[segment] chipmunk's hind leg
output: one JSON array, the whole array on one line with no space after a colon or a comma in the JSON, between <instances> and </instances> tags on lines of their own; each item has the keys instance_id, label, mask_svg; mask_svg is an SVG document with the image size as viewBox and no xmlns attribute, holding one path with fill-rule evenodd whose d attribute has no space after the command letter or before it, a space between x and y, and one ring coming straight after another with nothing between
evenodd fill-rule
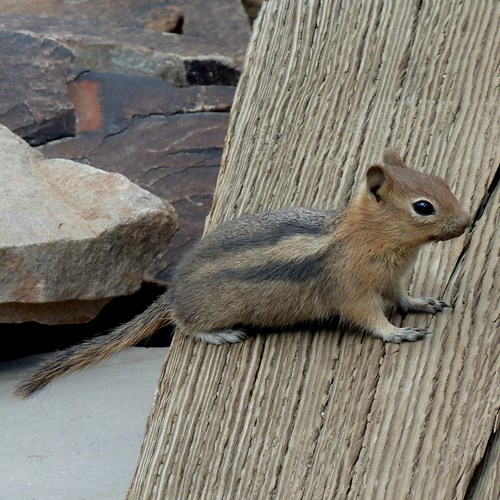
<instances>
[{"instance_id":1,"label":"chipmunk's hind leg","mask_svg":"<svg viewBox=\"0 0 500 500\"><path fill-rule=\"evenodd\" d=\"M211 344L220 345L228 343L232 344L241 342L247 338L247 335L244 331L231 329L226 329L220 331L204 333L199 333L194 335L195 339L201 341Z\"/></svg>"}]
</instances>

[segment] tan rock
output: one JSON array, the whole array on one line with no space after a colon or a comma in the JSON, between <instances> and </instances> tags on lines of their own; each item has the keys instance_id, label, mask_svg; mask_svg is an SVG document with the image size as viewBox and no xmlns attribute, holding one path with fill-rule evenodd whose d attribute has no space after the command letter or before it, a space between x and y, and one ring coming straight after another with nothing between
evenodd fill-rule
<instances>
[{"instance_id":1,"label":"tan rock","mask_svg":"<svg viewBox=\"0 0 500 500\"><path fill-rule=\"evenodd\" d=\"M79 321L92 315L89 301L101 301L102 305L111 297L132 293L140 287L144 271L153 259L165 246L176 228L175 211L170 205L134 184L122 175L106 172L68 160L55 159L49 160L4 127L0 126L0 261L0 303L10 304L0 309L0 322L31 320L42 321L51 314L34 314L35 308L26 305L71 301L72 308L77 300L85 301L83 313L75 309L74 314L66 314L64 321ZM13 303L20 303L19 312L13 313ZM18 313L25 309L29 314L25 317ZM51 323L60 322L52 318Z\"/></svg>"}]
</instances>

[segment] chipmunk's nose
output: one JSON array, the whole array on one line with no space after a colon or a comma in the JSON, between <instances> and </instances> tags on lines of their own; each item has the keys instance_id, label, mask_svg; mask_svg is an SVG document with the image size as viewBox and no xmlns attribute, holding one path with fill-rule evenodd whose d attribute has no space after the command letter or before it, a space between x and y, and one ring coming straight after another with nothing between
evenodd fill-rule
<instances>
[{"instance_id":1,"label":"chipmunk's nose","mask_svg":"<svg viewBox=\"0 0 500 500\"><path fill-rule=\"evenodd\" d=\"M472 216L467 213L464 212L462 218L462 219L464 230L468 227L472 226L473 220Z\"/></svg>"},{"instance_id":2,"label":"chipmunk's nose","mask_svg":"<svg viewBox=\"0 0 500 500\"><path fill-rule=\"evenodd\" d=\"M444 232L444 239L449 239L457 237L463 234L467 228L471 226L473 221L472 217L468 213L464 212L463 213L455 217L447 223Z\"/></svg>"}]
</instances>

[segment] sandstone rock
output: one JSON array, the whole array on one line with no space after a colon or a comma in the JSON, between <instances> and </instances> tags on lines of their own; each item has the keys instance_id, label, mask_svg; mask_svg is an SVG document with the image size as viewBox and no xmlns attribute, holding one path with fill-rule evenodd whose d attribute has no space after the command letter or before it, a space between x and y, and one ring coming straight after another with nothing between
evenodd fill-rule
<instances>
[{"instance_id":1,"label":"sandstone rock","mask_svg":"<svg viewBox=\"0 0 500 500\"><path fill-rule=\"evenodd\" d=\"M221 158L223 145L234 88L217 86L177 88L155 77L108 74L90 72L79 77L70 86L70 94L75 103L79 133L76 137L53 142L40 148L47 156L75 159L109 171L122 173L143 187L171 202L179 214L180 228L172 240L166 253L155 260L148 273L148 279L165 283L173 266L192 243L202 235L205 218L210 208Z\"/></svg>"},{"instance_id":2,"label":"sandstone rock","mask_svg":"<svg viewBox=\"0 0 500 500\"><path fill-rule=\"evenodd\" d=\"M176 33L182 33L183 14L179 7L167 5L165 0L121 0L117 2L113 0L88 0L84 1L66 0L2 0L2 13L31 14L41 16L47 16L66 19L68 18L97 20L104 23Z\"/></svg>"},{"instance_id":3,"label":"sandstone rock","mask_svg":"<svg viewBox=\"0 0 500 500\"><path fill-rule=\"evenodd\" d=\"M95 70L159 76L177 86L186 86L194 84L213 85L236 85L241 70L232 55L232 50L190 36L139 30L108 25L95 20L85 20L63 19L12 14L0 15L0 30L8 30L21 32L35 36L49 37L69 47L73 53L75 65Z\"/></svg>"},{"instance_id":4,"label":"sandstone rock","mask_svg":"<svg viewBox=\"0 0 500 500\"><path fill-rule=\"evenodd\" d=\"M2 182L0 186L1 217L0 222L0 302L6 304L0 310L0 322L28 320L58 322L61 317L53 312L59 307L63 314L63 321L81 321L97 313L98 302L102 305L111 297L131 293L140 287L144 270L159 251L164 248L176 226L176 217L172 207L118 174L110 174L89 166L62 159L48 160L39 152L33 149L1 125L0 130L0 167ZM48 312L36 313L41 303L49 303ZM79 300L83 301L81 310L71 311Z\"/></svg>"},{"instance_id":5,"label":"sandstone rock","mask_svg":"<svg viewBox=\"0 0 500 500\"><path fill-rule=\"evenodd\" d=\"M47 38L8 31L0 31L0 122L25 139L32 145L38 145L44 142L75 134L75 117L72 103L67 98L66 79L72 59L71 51L58 42Z\"/></svg>"}]
</instances>

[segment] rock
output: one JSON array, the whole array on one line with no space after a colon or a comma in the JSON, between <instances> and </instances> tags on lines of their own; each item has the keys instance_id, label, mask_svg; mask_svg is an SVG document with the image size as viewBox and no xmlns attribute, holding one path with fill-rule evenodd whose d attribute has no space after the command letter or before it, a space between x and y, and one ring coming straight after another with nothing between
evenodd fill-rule
<instances>
[{"instance_id":1,"label":"rock","mask_svg":"<svg viewBox=\"0 0 500 500\"><path fill-rule=\"evenodd\" d=\"M228 47L232 55L242 64L250 36L250 25L241 2L237 0L182 0L182 7L184 18L183 32L187 35L203 39L222 47Z\"/></svg>"},{"instance_id":2,"label":"rock","mask_svg":"<svg viewBox=\"0 0 500 500\"><path fill-rule=\"evenodd\" d=\"M55 141L40 148L48 157L62 157L85 162L108 171L119 172L155 194L170 201L179 213L180 227L166 251L154 262L147 275L148 279L162 283L168 281L172 267L192 243L202 235L206 215L210 209L220 162L234 88L217 86L177 88L155 77L123 75L90 72L79 77L70 86L70 93L75 105L79 132L76 137Z\"/></svg>"},{"instance_id":3,"label":"rock","mask_svg":"<svg viewBox=\"0 0 500 500\"><path fill-rule=\"evenodd\" d=\"M62 159L49 160L4 127L0 125L1 186L0 251L2 263L0 277L0 322L10 322L31 320L55 322L88 319L111 297L131 293L140 287L144 270L159 251L165 247L176 226L176 217L172 207L129 181L124 176L107 173L89 166ZM38 305L48 303L47 310L37 313ZM75 307L78 301L83 301L81 308Z\"/></svg>"},{"instance_id":4,"label":"rock","mask_svg":"<svg viewBox=\"0 0 500 500\"><path fill-rule=\"evenodd\" d=\"M165 0L121 0L117 2L113 0L88 0L84 1L66 0L3 0L2 5L2 13L29 14L40 16L47 16L65 19L74 19L97 20L103 23L137 28L176 33L182 33L183 15L180 7L166 5Z\"/></svg>"},{"instance_id":5,"label":"rock","mask_svg":"<svg viewBox=\"0 0 500 500\"><path fill-rule=\"evenodd\" d=\"M104 24L175 33L183 33L192 37L200 38L218 46L226 47L232 57L236 57L241 61L246 50L250 35L249 24L240 0L184 0L176 2L180 7L170 4L164 0L122 0L118 2L111 0L88 0L84 1L66 0L3 0L2 5L2 14L20 14L78 20L93 20Z\"/></svg>"},{"instance_id":6,"label":"rock","mask_svg":"<svg viewBox=\"0 0 500 500\"><path fill-rule=\"evenodd\" d=\"M249 20L252 25L257 17L263 4L265 0L242 0L243 5L248 16Z\"/></svg>"},{"instance_id":7,"label":"rock","mask_svg":"<svg viewBox=\"0 0 500 500\"><path fill-rule=\"evenodd\" d=\"M18 302L4 303L0 303L0 323L18 323L35 322L47 325L52 325L72 323L82 323L90 321L96 317L111 299L84 300L67 300L58 302L36 303L24 303Z\"/></svg>"},{"instance_id":8,"label":"rock","mask_svg":"<svg viewBox=\"0 0 500 500\"><path fill-rule=\"evenodd\" d=\"M144 28L145 29L149 30L182 34L183 30L184 18L182 11L178 7L172 6L158 6L160 7L153 8L145 14L140 17L140 21ZM147 3L151 8L151 2L148 1ZM137 3L133 2L136 7Z\"/></svg>"},{"instance_id":9,"label":"rock","mask_svg":"<svg viewBox=\"0 0 500 500\"><path fill-rule=\"evenodd\" d=\"M74 56L74 65L95 70L134 74L155 75L177 86L186 86L194 84L211 85L236 85L240 73L240 69L229 48L220 46L189 36L119 27L92 20L59 19L55 18L12 14L0 15L0 30L8 30L22 32L37 37L49 37L70 48Z\"/></svg>"},{"instance_id":10,"label":"rock","mask_svg":"<svg viewBox=\"0 0 500 500\"><path fill-rule=\"evenodd\" d=\"M235 90L233 86L194 86L179 88L157 77L89 71L81 74L68 84L69 98L76 108L77 132L101 131L107 134L114 133L128 126L132 119L145 118L152 116L166 116L189 113L218 112L229 113Z\"/></svg>"},{"instance_id":11,"label":"rock","mask_svg":"<svg viewBox=\"0 0 500 500\"><path fill-rule=\"evenodd\" d=\"M8 31L0 31L0 110L0 122L25 139L32 145L38 145L48 141L75 134L75 115L73 105L67 98L66 79L73 56L71 51L57 41L40 36Z\"/></svg>"}]
</instances>

